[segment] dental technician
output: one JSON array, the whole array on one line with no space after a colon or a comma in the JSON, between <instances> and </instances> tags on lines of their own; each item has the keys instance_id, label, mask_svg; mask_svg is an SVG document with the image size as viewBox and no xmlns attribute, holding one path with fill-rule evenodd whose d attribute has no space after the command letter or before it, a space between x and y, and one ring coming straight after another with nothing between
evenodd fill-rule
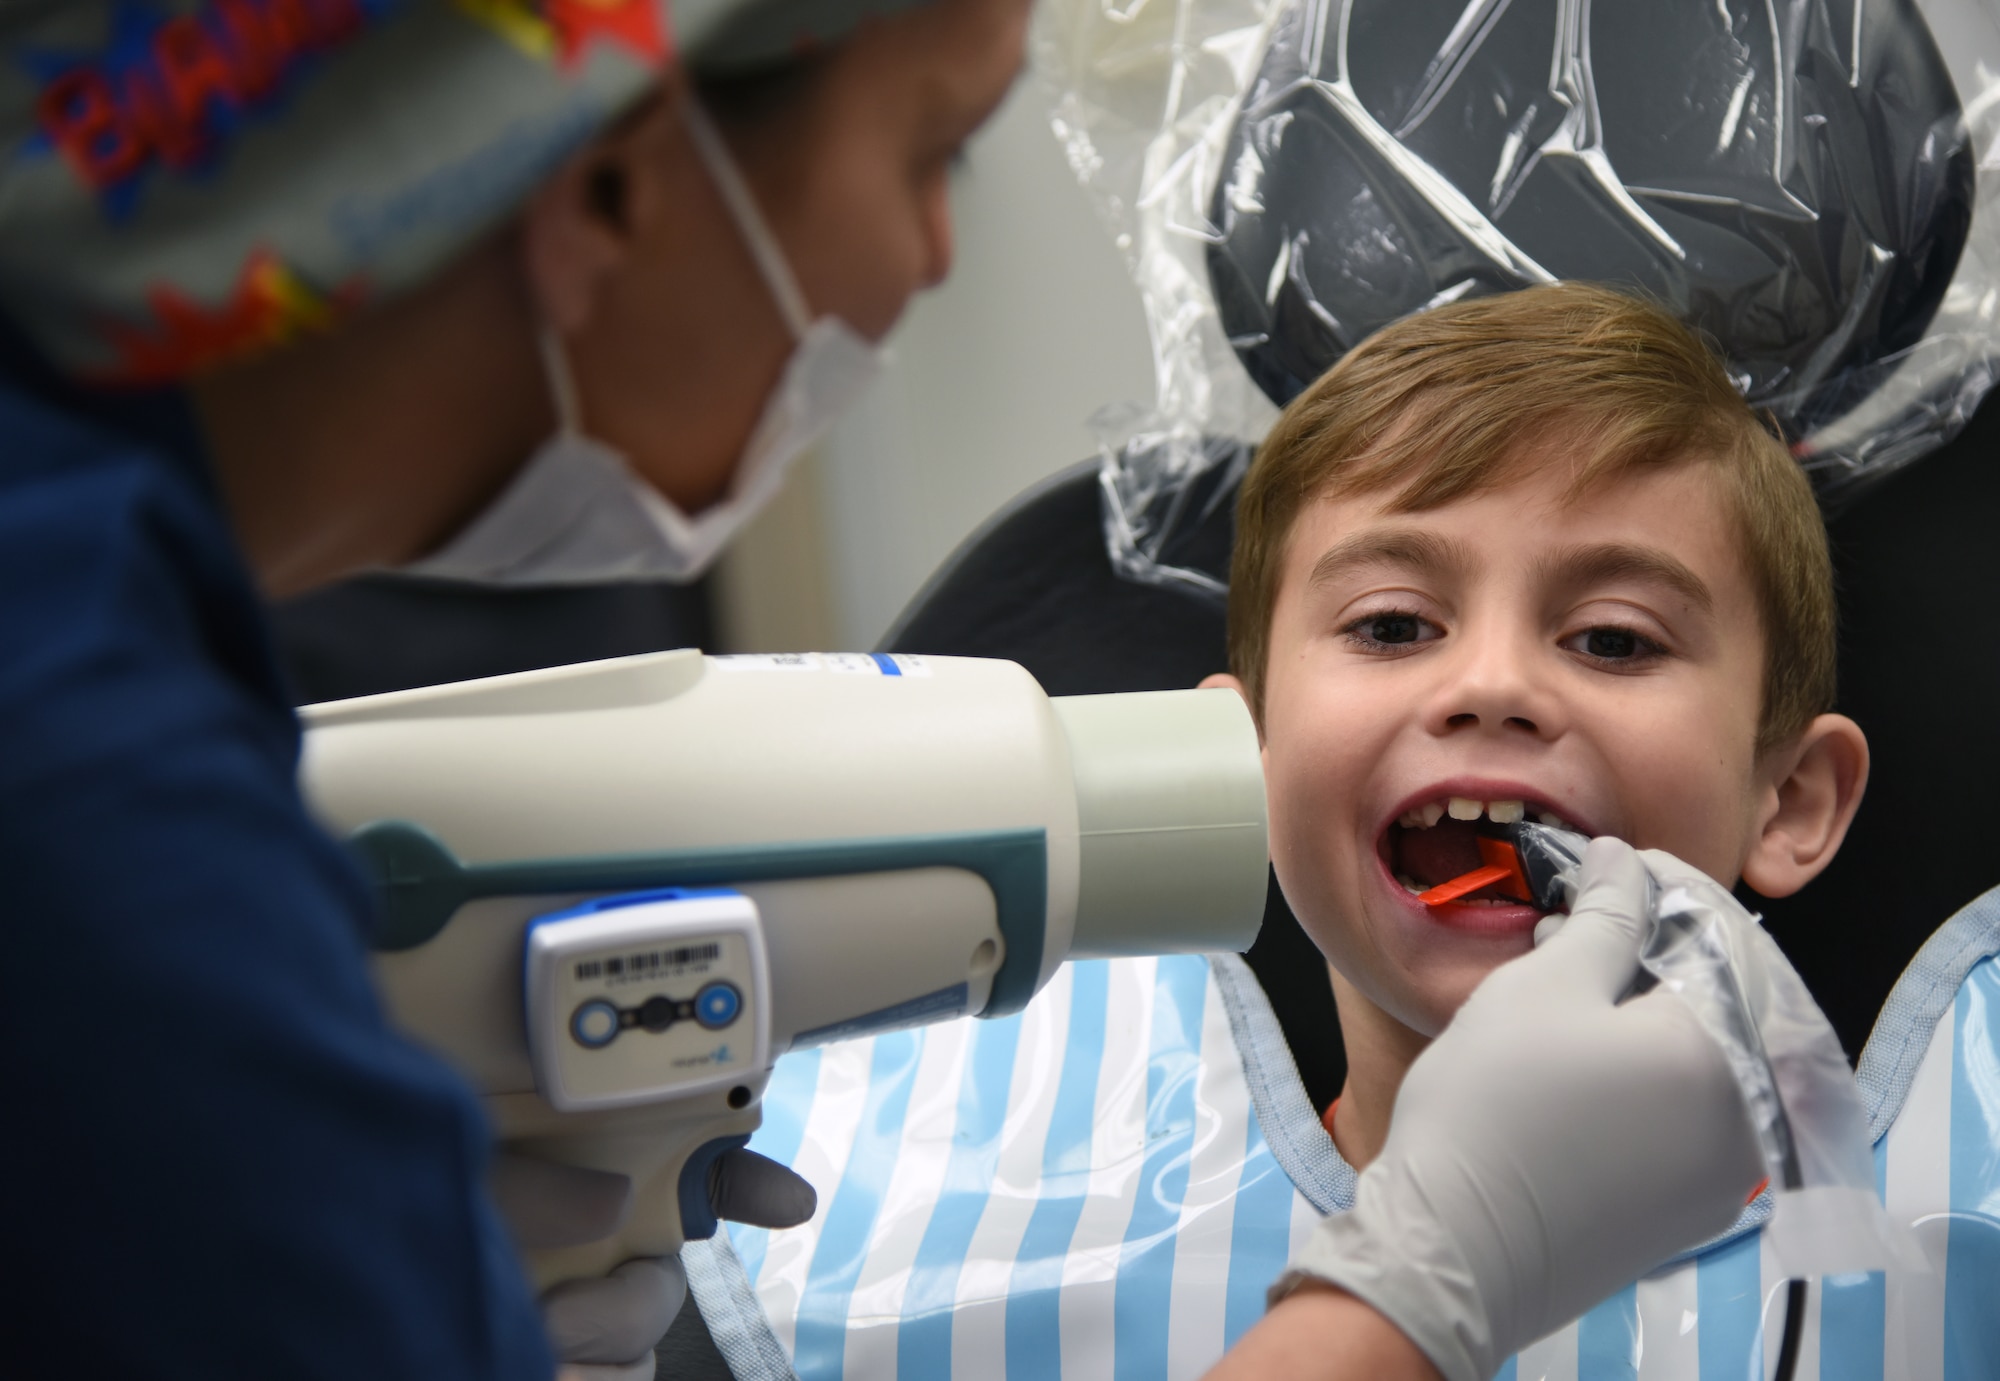
<instances>
[{"instance_id":1,"label":"dental technician","mask_svg":"<svg viewBox=\"0 0 2000 1381\"><path fill-rule=\"evenodd\" d=\"M366 971L371 900L354 866L308 816L293 782L300 734L273 660L261 604L367 568L404 567L468 579L539 582L696 576L876 369L877 347L911 296L949 268L948 168L1017 75L1027 8L1018 0L329 0L80 0L7 6L0 33L0 867L5 1125L0 1356L20 1376L450 1378L644 1377L684 1294L676 1262L644 1262L531 1299L513 1243L584 1234L615 1218L624 1189L495 1156L475 1100L452 1072L387 1027ZM1262 1376L1428 1376L1441 1339L1475 1337L1506 1352L1728 1219L1755 1171L1751 1137L1721 1053L1673 1003L1615 1001L1633 975L1643 881L1630 851L1600 844L1584 899L1556 942L1495 976L1412 1072L1362 1208L1313 1239L1274 1311L1225 1365ZM794 1176L746 1154L715 1185L718 1211L779 1224L810 1210Z\"/></svg>"}]
</instances>

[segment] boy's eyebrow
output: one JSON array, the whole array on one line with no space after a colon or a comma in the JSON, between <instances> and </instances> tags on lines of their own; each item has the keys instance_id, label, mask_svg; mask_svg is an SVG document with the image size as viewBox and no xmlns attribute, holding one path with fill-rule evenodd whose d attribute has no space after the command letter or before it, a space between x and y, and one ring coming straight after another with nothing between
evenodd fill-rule
<instances>
[{"instance_id":1,"label":"boy's eyebrow","mask_svg":"<svg viewBox=\"0 0 2000 1381\"><path fill-rule=\"evenodd\" d=\"M1360 568L1375 566L1397 566L1430 575L1445 575L1463 569L1468 563L1459 543L1434 534L1412 529L1384 529L1355 533L1334 544L1317 560L1308 579L1309 587L1332 582Z\"/></svg>"},{"instance_id":2,"label":"boy's eyebrow","mask_svg":"<svg viewBox=\"0 0 2000 1381\"><path fill-rule=\"evenodd\" d=\"M1621 543L1607 543L1569 547L1550 554L1537 563L1545 579L1566 586L1585 586L1629 579L1663 585L1677 592L1705 613L1713 610L1713 596L1708 586L1686 565L1668 553L1655 548Z\"/></svg>"}]
</instances>

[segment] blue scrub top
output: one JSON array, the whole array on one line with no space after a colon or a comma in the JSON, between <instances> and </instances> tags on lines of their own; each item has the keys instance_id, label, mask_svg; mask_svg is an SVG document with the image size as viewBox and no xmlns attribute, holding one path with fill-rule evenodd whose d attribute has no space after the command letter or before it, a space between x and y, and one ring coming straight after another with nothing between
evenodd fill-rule
<instances>
[{"instance_id":1,"label":"blue scrub top","mask_svg":"<svg viewBox=\"0 0 2000 1381\"><path fill-rule=\"evenodd\" d=\"M105 400L73 392L12 344L0 340L0 940L0 1250L8 1263L0 1296L0 1371L19 1376L548 1379L554 1369L527 1284L483 1185L489 1134L473 1096L451 1071L388 1028L365 969L372 900L351 860L310 820L294 784L300 734L273 657L258 599L226 526L186 404L175 394Z\"/></svg>"}]
</instances>

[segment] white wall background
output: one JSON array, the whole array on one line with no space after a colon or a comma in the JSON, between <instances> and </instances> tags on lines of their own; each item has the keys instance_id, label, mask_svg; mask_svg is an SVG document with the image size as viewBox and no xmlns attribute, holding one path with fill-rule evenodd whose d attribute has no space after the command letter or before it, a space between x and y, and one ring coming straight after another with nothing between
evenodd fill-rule
<instances>
[{"instance_id":1,"label":"white wall background","mask_svg":"<svg viewBox=\"0 0 2000 1381\"><path fill-rule=\"evenodd\" d=\"M819 500L828 633L840 648L870 647L958 542L1007 500L1045 475L1096 453L1088 418L1103 405L1153 397L1151 358L1140 302L1122 260L1067 166L1047 122L1048 95L1026 74L997 115L969 146L953 192L957 248L954 272L943 286L915 301L889 342L896 358L882 383L824 444L802 497Z\"/></svg>"}]
</instances>

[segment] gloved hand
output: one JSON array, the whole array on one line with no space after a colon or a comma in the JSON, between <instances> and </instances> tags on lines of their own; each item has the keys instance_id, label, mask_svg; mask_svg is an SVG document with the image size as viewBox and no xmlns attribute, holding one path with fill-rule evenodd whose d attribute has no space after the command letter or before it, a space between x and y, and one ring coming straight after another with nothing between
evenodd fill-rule
<instances>
[{"instance_id":1,"label":"gloved hand","mask_svg":"<svg viewBox=\"0 0 2000 1381\"><path fill-rule=\"evenodd\" d=\"M603 1278L565 1282L544 1293L541 1302L544 1325L560 1364L559 1381L651 1381L655 1373L654 1351L677 1315L686 1295L685 1274L677 1257L628 1260Z\"/></svg>"},{"instance_id":2,"label":"gloved hand","mask_svg":"<svg viewBox=\"0 0 2000 1381\"><path fill-rule=\"evenodd\" d=\"M563 1282L542 1296L543 1317L565 1381L649 1381L654 1373L653 1352L675 1319L686 1295L685 1275L677 1258L626 1261L604 1278ZM563 1165L503 1150L496 1156L489 1186L522 1249L572 1246L599 1240L617 1231L632 1211L632 1184L626 1175ZM744 1148L719 1155L709 1168L709 1203L718 1218L772 1228L794 1227L810 1218L817 1204L813 1187L787 1168Z\"/></svg>"},{"instance_id":3,"label":"gloved hand","mask_svg":"<svg viewBox=\"0 0 2000 1381\"><path fill-rule=\"evenodd\" d=\"M1765 1169L1727 1058L1684 1003L1663 988L1620 1004L1638 971L1637 954L1647 932L1648 877L1639 855L1620 841L1600 838L1588 847L1570 920L1534 952L1495 970L1410 1070L1398 1095L1386 1147L1360 1178L1355 1209L1321 1224L1272 1293L1279 1296L1314 1278L1331 1282L1367 1303L1401 1329L1451 1381L1485 1381L1501 1361L1668 1257L1728 1227Z\"/></svg>"}]
</instances>

